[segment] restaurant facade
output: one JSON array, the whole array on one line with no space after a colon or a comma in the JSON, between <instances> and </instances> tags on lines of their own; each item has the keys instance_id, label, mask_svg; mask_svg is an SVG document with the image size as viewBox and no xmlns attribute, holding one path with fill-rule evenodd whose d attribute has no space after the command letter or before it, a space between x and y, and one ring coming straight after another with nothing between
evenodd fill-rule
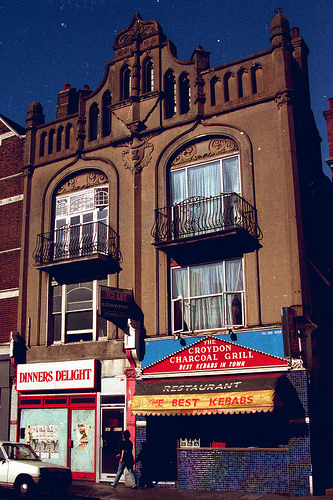
<instances>
[{"instance_id":1,"label":"restaurant facade","mask_svg":"<svg viewBox=\"0 0 333 500\"><path fill-rule=\"evenodd\" d=\"M143 363L142 378L137 387L130 409L137 417L138 434L141 441L146 441L152 457L160 456L158 461L152 460L151 480L186 488L269 493L309 495L312 491L311 449L308 404L308 372L303 369L292 369L289 362L283 357L282 333L280 329L236 333L237 340L233 342L228 334L207 335L203 337L182 337L182 345L172 340L147 340L147 360ZM269 353L257 350L248 345L267 345L267 338L271 339ZM248 346L241 345L243 338Z\"/></svg>"}]
</instances>

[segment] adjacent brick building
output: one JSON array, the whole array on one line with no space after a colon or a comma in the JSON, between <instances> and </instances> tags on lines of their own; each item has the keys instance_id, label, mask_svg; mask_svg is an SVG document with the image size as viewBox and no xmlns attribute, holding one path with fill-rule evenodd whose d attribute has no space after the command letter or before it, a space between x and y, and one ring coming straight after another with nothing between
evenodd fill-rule
<instances>
[{"instance_id":1,"label":"adjacent brick building","mask_svg":"<svg viewBox=\"0 0 333 500\"><path fill-rule=\"evenodd\" d=\"M98 89L73 89L68 83L59 93L56 119L46 123L41 104L34 102L28 108L24 156L23 219L19 302L17 330L27 341L27 364L19 364L17 371L19 420L16 430L19 438L31 443L45 459L70 464L75 478L109 481L116 472L115 453L122 428L130 429L139 452L145 440L153 455L152 479L171 487L306 495L324 490L330 481L322 462L330 463L332 452L325 444L323 406L329 407L332 390L326 381L328 340L331 327L331 252L321 241L331 226L332 185L321 170L320 142L310 105L307 61L308 49L297 28L290 31L289 22L278 9L270 25L270 45L263 51L211 69L207 50L198 45L188 62L177 59L177 50L156 21L145 21L137 13L128 27L114 38L115 57L107 65Z\"/></svg>"},{"instance_id":2,"label":"adjacent brick building","mask_svg":"<svg viewBox=\"0 0 333 500\"><path fill-rule=\"evenodd\" d=\"M0 225L1 229L0 248L0 369L1 393L0 416L0 439L8 438L9 433L11 390L11 375L10 350L11 332L17 332L17 321L19 301L20 259L23 207L23 158L25 131L22 127L14 123L9 119L0 114Z\"/></svg>"}]
</instances>

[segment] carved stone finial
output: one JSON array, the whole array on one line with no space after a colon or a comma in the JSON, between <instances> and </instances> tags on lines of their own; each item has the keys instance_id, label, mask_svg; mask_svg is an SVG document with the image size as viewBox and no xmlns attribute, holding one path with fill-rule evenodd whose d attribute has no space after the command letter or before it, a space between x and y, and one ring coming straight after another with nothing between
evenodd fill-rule
<instances>
[{"instance_id":1,"label":"carved stone finial","mask_svg":"<svg viewBox=\"0 0 333 500\"><path fill-rule=\"evenodd\" d=\"M282 45L287 45L291 42L290 28L289 23L287 19L282 13L282 9L278 8L279 9L275 9L276 14L272 20L270 26L270 40L273 47L278 47Z\"/></svg>"}]
</instances>

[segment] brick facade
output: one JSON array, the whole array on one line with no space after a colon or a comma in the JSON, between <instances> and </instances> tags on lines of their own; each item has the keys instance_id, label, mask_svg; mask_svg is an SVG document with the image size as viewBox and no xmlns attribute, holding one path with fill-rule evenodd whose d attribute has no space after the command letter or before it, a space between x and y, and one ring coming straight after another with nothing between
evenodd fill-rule
<instances>
[{"instance_id":1,"label":"brick facade","mask_svg":"<svg viewBox=\"0 0 333 500\"><path fill-rule=\"evenodd\" d=\"M1 230L0 249L0 342L10 342L10 332L17 330L18 295L20 274L20 252L22 232L23 201L23 176L22 172L24 145L24 129L10 120L0 115L0 226Z\"/></svg>"}]
</instances>

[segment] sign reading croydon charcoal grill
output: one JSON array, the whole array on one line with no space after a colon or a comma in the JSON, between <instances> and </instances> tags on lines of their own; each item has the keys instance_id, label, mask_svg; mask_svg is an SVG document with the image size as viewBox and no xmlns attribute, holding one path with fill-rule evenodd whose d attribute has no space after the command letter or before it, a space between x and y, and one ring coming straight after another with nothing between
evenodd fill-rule
<instances>
[{"instance_id":1,"label":"sign reading croydon charcoal grill","mask_svg":"<svg viewBox=\"0 0 333 500\"><path fill-rule=\"evenodd\" d=\"M145 374L181 372L207 371L237 369L241 368L248 369L260 367L280 367L288 365L287 361L279 357L267 354L219 339L211 336L194 343L190 346L176 352L146 367L143 372Z\"/></svg>"}]
</instances>

